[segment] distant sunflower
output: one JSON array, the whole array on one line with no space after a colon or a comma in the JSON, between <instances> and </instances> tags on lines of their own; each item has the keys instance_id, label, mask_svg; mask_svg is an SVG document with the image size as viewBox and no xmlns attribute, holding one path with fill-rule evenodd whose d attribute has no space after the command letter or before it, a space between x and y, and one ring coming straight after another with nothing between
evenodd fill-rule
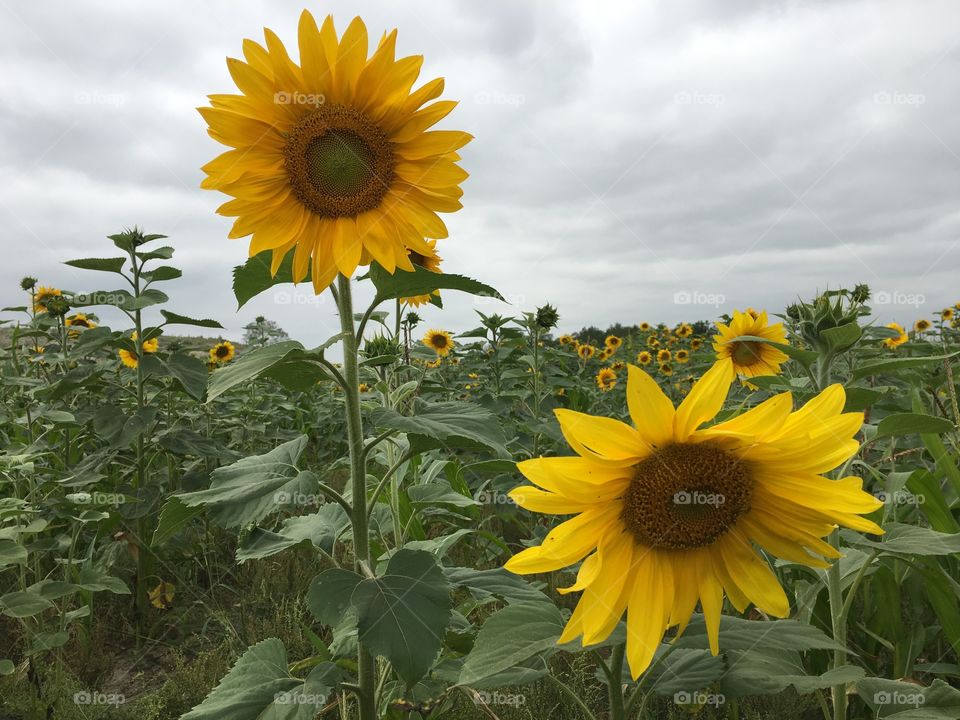
<instances>
[{"instance_id":1,"label":"distant sunflower","mask_svg":"<svg viewBox=\"0 0 960 720\"><path fill-rule=\"evenodd\" d=\"M675 333L678 337L685 338L689 337L693 332L692 326L686 323L683 323L676 328Z\"/></svg>"},{"instance_id":2,"label":"distant sunflower","mask_svg":"<svg viewBox=\"0 0 960 720\"><path fill-rule=\"evenodd\" d=\"M81 327L89 329L97 327L97 323L90 317L82 313L77 313L70 316L65 319L65 325L68 327Z\"/></svg>"},{"instance_id":3,"label":"distant sunflower","mask_svg":"<svg viewBox=\"0 0 960 720\"><path fill-rule=\"evenodd\" d=\"M607 392L613 389L617 383L617 375L615 371L610 368L603 368L596 374L596 381L598 386L602 391Z\"/></svg>"},{"instance_id":4,"label":"distant sunflower","mask_svg":"<svg viewBox=\"0 0 960 720\"><path fill-rule=\"evenodd\" d=\"M432 329L427 332L422 341L424 345L433 350L439 357L446 357L454 346L454 342L450 333L444 330L436 330Z\"/></svg>"},{"instance_id":5,"label":"distant sunflower","mask_svg":"<svg viewBox=\"0 0 960 720\"><path fill-rule=\"evenodd\" d=\"M661 362L659 365L659 370L662 375L669 377L673 375L674 373L672 366L669 362Z\"/></svg>"},{"instance_id":6,"label":"distant sunflower","mask_svg":"<svg viewBox=\"0 0 960 720\"><path fill-rule=\"evenodd\" d=\"M424 365L429 369L435 369L440 367L442 363L442 358L439 357L434 360L428 361Z\"/></svg>"},{"instance_id":7,"label":"distant sunflower","mask_svg":"<svg viewBox=\"0 0 960 720\"><path fill-rule=\"evenodd\" d=\"M625 363L621 361L618 361L611 364L610 368L616 372L622 371L625 367Z\"/></svg>"},{"instance_id":8,"label":"distant sunflower","mask_svg":"<svg viewBox=\"0 0 960 720\"><path fill-rule=\"evenodd\" d=\"M118 352L119 360L127 367L133 369L137 368L139 364L139 356L135 353L122 347ZM155 337L141 343L141 349L143 353L156 353L159 347L159 339ZM135 342L138 338L138 334L135 330L130 337Z\"/></svg>"},{"instance_id":9,"label":"distant sunflower","mask_svg":"<svg viewBox=\"0 0 960 720\"><path fill-rule=\"evenodd\" d=\"M295 64L275 32L265 29L266 48L249 39L243 42L244 61L228 57L227 66L241 93L209 95L212 107L198 108L215 140L232 148L203 167L207 175L201 186L234 197L217 210L220 214L237 218L228 236L235 239L251 235L250 255L272 250L271 273L276 274L284 257L293 250L292 277L298 283L310 272L316 293L324 290L340 272L350 278L359 266L375 260L388 272L413 270L409 249L426 256L433 253L425 238L447 238L447 229L437 213L458 211L466 172L457 165L459 151L473 136L455 130L428 131L454 108L455 102L441 101L426 105L443 93L442 77L412 90L423 62L422 56L395 58L397 31L384 34L368 59L368 28L356 17L339 38L329 15L319 28L312 15L304 10L299 21L299 65Z\"/></svg>"},{"instance_id":10,"label":"distant sunflower","mask_svg":"<svg viewBox=\"0 0 960 720\"><path fill-rule=\"evenodd\" d=\"M209 350L209 355L211 360L220 364L224 364L232 360L235 355L235 347L230 341L221 341Z\"/></svg>"},{"instance_id":11,"label":"distant sunflower","mask_svg":"<svg viewBox=\"0 0 960 720\"><path fill-rule=\"evenodd\" d=\"M670 350L664 348L658 351L657 356L658 362L663 363L668 362L672 359L672 354Z\"/></svg>"},{"instance_id":12,"label":"distant sunflower","mask_svg":"<svg viewBox=\"0 0 960 720\"><path fill-rule=\"evenodd\" d=\"M530 484L513 489L509 495L518 505L537 513L574 516L551 529L541 544L519 552L506 563L506 569L517 574L551 573L581 562L576 583L563 591L583 593L558 642L563 644L580 637L585 647L605 641L626 611L626 657L634 680L648 668L668 627L682 634L699 602L712 654L720 653L720 624L725 595L739 613L752 604L769 616L786 617L791 604L769 563L756 548L793 563L824 569L841 553L823 539L839 526L870 533L883 533L875 523L860 516L882 507L882 502L862 490L862 479L853 475L834 481L821 476L854 455L860 446L854 438L863 423L862 413L843 413L845 394L841 385L831 385L795 413L790 392L776 395L744 414L705 428L723 407L734 375L728 358L714 365L676 408L653 379L637 367L629 368L626 397L632 424L563 409L555 410L563 436L577 455L531 459L517 465Z\"/></svg>"},{"instance_id":13,"label":"distant sunflower","mask_svg":"<svg viewBox=\"0 0 960 720\"><path fill-rule=\"evenodd\" d=\"M915 332L919 333L923 333L931 328L931 322L926 319L918 319L914 324L913 328Z\"/></svg>"},{"instance_id":14,"label":"distant sunflower","mask_svg":"<svg viewBox=\"0 0 960 720\"><path fill-rule=\"evenodd\" d=\"M691 339L690 344L691 350L696 351L702 347L703 343L702 339L698 338L693 338L695 339Z\"/></svg>"},{"instance_id":15,"label":"distant sunflower","mask_svg":"<svg viewBox=\"0 0 960 720\"><path fill-rule=\"evenodd\" d=\"M954 308L946 308L940 312L940 317L942 321L949 321L953 319L955 314Z\"/></svg>"},{"instance_id":16,"label":"distant sunflower","mask_svg":"<svg viewBox=\"0 0 960 720\"><path fill-rule=\"evenodd\" d=\"M677 363L684 364L689 361L689 353L686 349L681 349L676 351L674 355L674 359Z\"/></svg>"},{"instance_id":17,"label":"distant sunflower","mask_svg":"<svg viewBox=\"0 0 960 720\"><path fill-rule=\"evenodd\" d=\"M585 361L591 359L595 355L596 351L596 347L590 344L582 344L577 347L577 352L580 359Z\"/></svg>"},{"instance_id":18,"label":"distant sunflower","mask_svg":"<svg viewBox=\"0 0 960 720\"><path fill-rule=\"evenodd\" d=\"M894 322L886 325L886 327L898 333L898 337L886 338L882 341L884 346L889 349L894 349L909 341L909 337L905 329L899 324Z\"/></svg>"},{"instance_id":19,"label":"distant sunflower","mask_svg":"<svg viewBox=\"0 0 960 720\"><path fill-rule=\"evenodd\" d=\"M43 286L38 286L33 295L34 313L42 313L47 311L46 303L50 298L55 297L62 296L62 291L58 288Z\"/></svg>"},{"instance_id":20,"label":"distant sunflower","mask_svg":"<svg viewBox=\"0 0 960 720\"><path fill-rule=\"evenodd\" d=\"M575 343L574 338L568 334L564 334L559 337L558 341L561 346L571 345Z\"/></svg>"},{"instance_id":21,"label":"distant sunflower","mask_svg":"<svg viewBox=\"0 0 960 720\"><path fill-rule=\"evenodd\" d=\"M648 332L651 328L651 327L650 323L646 322L641 322L639 325L639 329L643 332Z\"/></svg>"},{"instance_id":22,"label":"distant sunflower","mask_svg":"<svg viewBox=\"0 0 960 720\"><path fill-rule=\"evenodd\" d=\"M647 338L646 345L647 343L648 347L655 348L660 346L660 342L653 334Z\"/></svg>"},{"instance_id":23,"label":"distant sunflower","mask_svg":"<svg viewBox=\"0 0 960 720\"><path fill-rule=\"evenodd\" d=\"M646 366L650 364L652 360L652 354L648 351L642 351L637 354L636 360L638 364Z\"/></svg>"},{"instance_id":24,"label":"distant sunflower","mask_svg":"<svg viewBox=\"0 0 960 720\"><path fill-rule=\"evenodd\" d=\"M600 351L599 355L597 357L600 362L604 362L610 357L611 353L610 349L605 347L604 349Z\"/></svg>"},{"instance_id":25,"label":"distant sunflower","mask_svg":"<svg viewBox=\"0 0 960 720\"><path fill-rule=\"evenodd\" d=\"M718 333L715 337L713 346L719 360L728 358L732 360L732 372L747 377L780 374L780 365L788 360L788 356L780 350L764 342L753 340L737 340L744 336L758 337L782 344L786 344L786 334L782 323L768 324L767 312L758 312L748 308L746 312L735 311L730 324L717 323Z\"/></svg>"},{"instance_id":26,"label":"distant sunflower","mask_svg":"<svg viewBox=\"0 0 960 720\"><path fill-rule=\"evenodd\" d=\"M410 250L408 255L411 262L414 266L421 267L431 272L438 273L442 273L441 266L442 259L436 253L436 240L428 240L427 242L433 253L432 255L426 255ZM412 307L417 307L429 303L434 296L439 297L440 291L436 290L429 294L400 298L400 301Z\"/></svg>"},{"instance_id":27,"label":"distant sunflower","mask_svg":"<svg viewBox=\"0 0 960 720\"><path fill-rule=\"evenodd\" d=\"M606 336L605 343L605 347L612 352L614 352L620 348L623 342L622 338L614 335Z\"/></svg>"}]
</instances>

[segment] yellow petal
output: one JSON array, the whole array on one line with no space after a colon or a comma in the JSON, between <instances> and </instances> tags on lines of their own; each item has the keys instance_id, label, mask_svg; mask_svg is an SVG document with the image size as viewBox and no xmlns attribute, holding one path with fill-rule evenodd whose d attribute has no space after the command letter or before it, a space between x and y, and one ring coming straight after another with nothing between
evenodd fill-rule
<instances>
[{"instance_id":1,"label":"yellow petal","mask_svg":"<svg viewBox=\"0 0 960 720\"><path fill-rule=\"evenodd\" d=\"M776 617L785 617L789 615L790 608L789 601L780 583L765 561L758 556L745 536L736 529L731 529L718 544L719 549L728 572L729 576L747 598L761 610Z\"/></svg>"},{"instance_id":2,"label":"yellow petal","mask_svg":"<svg viewBox=\"0 0 960 720\"><path fill-rule=\"evenodd\" d=\"M675 411L672 403L663 392L658 383L643 370L633 365L628 365L627 403L632 421L642 442L649 446L661 447L672 441Z\"/></svg>"},{"instance_id":3,"label":"yellow petal","mask_svg":"<svg viewBox=\"0 0 960 720\"><path fill-rule=\"evenodd\" d=\"M726 399L732 379L729 360L719 360L699 379L677 409L674 424L674 439L678 442L685 442L700 425L716 416Z\"/></svg>"},{"instance_id":4,"label":"yellow petal","mask_svg":"<svg viewBox=\"0 0 960 720\"><path fill-rule=\"evenodd\" d=\"M660 563L656 552L651 551L636 558L636 571L629 600L627 619L626 655L632 677L635 681L649 666L656 651L660 644L666 627L670 604L666 592L666 586L660 573Z\"/></svg>"},{"instance_id":5,"label":"yellow petal","mask_svg":"<svg viewBox=\"0 0 960 720\"><path fill-rule=\"evenodd\" d=\"M560 458L537 458L517 463L518 470L528 479L546 491L564 496L568 499L584 503L606 502L620 497L629 485L631 480L631 471L616 467L603 466L580 457L562 457Z\"/></svg>"},{"instance_id":6,"label":"yellow petal","mask_svg":"<svg viewBox=\"0 0 960 720\"><path fill-rule=\"evenodd\" d=\"M591 508L593 504L572 500L567 497L535 488L531 486L521 486L510 491L508 495L517 505L533 512L548 514L557 514L561 515L581 513Z\"/></svg>"},{"instance_id":7,"label":"yellow petal","mask_svg":"<svg viewBox=\"0 0 960 720\"><path fill-rule=\"evenodd\" d=\"M565 438L572 448L582 456L608 465L627 466L634 464L649 453L635 429L615 419L593 416L565 409L556 409L555 413Z\"/></svg>"},{"instance_id":8,"label":"yellow petal","mask_svg":"<svg viewBox=\"0 0 960 720\"><path fill-rule=\"evenodd\" d=\"M353 19L340 40L336 63L333 71L334 79L334 93L337 98L349 97L356 85L360 72L367 60L368 44L367 29L361 18L358 16Z\"/></svg>"},{"instance_id":9,"label":"yellow petal","mask_svg":"<svg viewBox=\"0 0 960 720\"><path fill-rule=\"evenodd\" d=\"M578 562L596 547L599 540L619 519L620 503L613 503L608 506L588 511L562 523L550 531L540 546L527 549L512 557L504 566L507 570L519 574L524 574L554 571Z\"/></svg>"}]
</instances>

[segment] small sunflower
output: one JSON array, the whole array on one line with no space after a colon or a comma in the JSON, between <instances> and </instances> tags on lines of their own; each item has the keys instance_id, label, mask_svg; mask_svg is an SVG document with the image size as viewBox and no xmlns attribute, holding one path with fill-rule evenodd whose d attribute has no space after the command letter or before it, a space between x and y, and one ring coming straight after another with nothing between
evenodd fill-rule
<instances>
[{"instance_id":1,"label":"small sunflower","mask_svg":"<svg viewBox=\"0 0 960 720\"><path fill-rule=\"evenodd\" d=\"M611 364L610 368L616 372L622 371L625 367L625 363L621 361L618 361Z\"/></svg>"},{"instance_id":2,"label":"small sunflower","mask_svg":"<svg viewBox=\"0 0 960 720\"><path fill-rule=\"evenodd\" d=\"M636 360L638 364L645 366L650 364L652 360L652 354L648 351L642 351L637 354Z\"/></svg>"},{"instance_id":3,"label":"small sunflower","mask_svg":"<svg viewBox=\"0 0 960 720\"><path fill-rule=\"evenodd\" d=\"M650 323L646 322L641 322L638 327L639 327L640 331L645 332L651 331L651 327Z\"/></svg>"},{"instance_id":4,"label":"small sunflower","mask_svg":"<svg viewBox=\"0 0 960 720\"><path fill-rule=\"evenodd\" d=\"M690 341L691 350L696 351L702 347L703 343L702 339L698 338L695 338Z\"/></svg>"},{"instance_id":5,"label":"small sunflower","mask_svg":"<svg viewBox=\"0 0 960 720\"><path fill-rule=\"evenodd\" d=\"M354 19L339 38L329 15L319 27L309 11L302 12L299 23L299 65L294 63L277 34L265 29L265 47L251 40L243 41L244 60L228 58L227 66L241 93L209 95L211 107L198 108L215 140L231 148L204 166L203 188L221 191L233 198L218 209L219 214L236 218L229 238L251 236L250 255L272 250L271 272L275 274L287 253L293 252L292 279L299 283L310 270L315 291L320 294L340 273L351 278L359 266L376 261L388 272L413 269L408 250L427 256L433 252L424 239L448 237L447 227L437 214L458 211L466 172L457 165L458 151L473 138L467 132L429 129L454 109L455 101L430 103L444 91L442 77L413 89L423 62L422 56L396 58L396 30L382 35L368 58L368 31L360 17Z\"/></svg>"},{"instance_id":6,"label":"small sunflower","mask_svg":"<svg viewBox=\"0 0 960 720\"><path fill-rule=\"evenodd\" d=\"M34 313L42 313L47 311L46 303L52 298L62 296L62 291L57 288L45 286L38 286L33 295Z\"/></svg>"},{"instance_id":7,"label":"small sunflower","mask_svg":"<svg viewBox=\"0 0 960 720\"><path fill-rule=\"evenodd\" d=\"M435 369L440 367L442 363L442 358L439 357L434 360L428 361L425 363L425 367L429 369Z\"/></svg>"},{"instance_id":8,"label":"small sunflower","mask_svg":"<svg viewBox=\"0 0 960 720\"><path fill-rule=\"evenodd\" d=\"M454 346L454 342L451 334L444 330L440 330L430 329L425 335L422 341L424 345L431 349L440 357L446 357Z\"/></svg>"},{"instance_id":9,"label":"small sunflower","mask_svg":"<svg viewBox=\"0 0 960 720\"><path fill-rule=\"evenodd\" d=\"M613 389L617 383L617 375L615 371L610 368L603 368L596 374L596 381L598 386L602 391L607 392Z\"/></svg>"},{"instance_id":10,"label":"small sunflower","mask_svg":"<svg viewBox=\"0 0 960 720\"><path fill-rule=\"evenodd\" d=\"M558 341L561 346L571 345L575 343L574 338L568 334L564 334L559 337Z\"/></svg>"},{"instance_id":11,"label":"small sunflower","mask_svg":"<svg viewBox=\"0 0 960 720\"><path fill-rule=\"evenodd\" d=\"M702 606L711 653L719 654L721 614L725 595L739 613L752 604L772 617L789 616L790 602L761 550L787 561L823 569L841 553L823 539L838 525L867 533L882 533L882 528L861 516L882 507L880 500L862 490L862 478L852 476L833 481L822 476L855 454L860 444L853 439L863 423L863 413L843 413L845 394L841 385L832 385L795 412L790 392L777 395L735 418L704 428L723 408L734 375L727 358L706 372L676 409L654 379L636 367L629 368L626 396L632 424L563 409L555 410L563 435L577 455L531 459L517 465L530 484L513 489L510 497L531 512L574 516L553 527L540 545L520 551L506 563L507 570L520 574L555 572L583 561L575 584L564 591L583 593L558 642L567 643L581 636L584 646L605 641L626 611L626 653L632 677L636 680L649 666L668 627L683 633L698 603Z\"/></svg>"},{"instance_id":12,"label":"small sunflower","mask_svg":"<svg viewBox=\"0 0 960 720\"><path fill-rule=\"evenodd\" d=\"M681 349L676 351L674 355L674 359L677 363L682 364L686 364L689 360L689 353L686 349Z\"/></svg>"},{"instance_id":13,"label":"small sunflower","mask_svg":"<svg viewBox=\"0 0 960 720\"><path fill-rule=\"evenodd\" d=\"M126 367L133 369L137 368L139 364L139 356L135 353L124 348L117 351L119 358ZM155 337L141 343L142 352L147 353L156 353L159 347L159 339ZM131 340L136 341L138 338L138 333L134 331L130 335Z\"/></svg>"},{"instance_id":14,"label":"small sunflower","mask_svg":"<svg viewBox=\"0 0 960 720\"><path fill-rule=\"evenodd\" d=\"M442 259L435 253L437 240L428 240L427 242L431 250L435 254L429 255L424 255L413 250L409 251L408 256L412 264L438 274L442 273L441 266ZM400 301L411 307L417 307L429 303L434 296L439 297L440 291L436 290L429 294L400 298Z\"/></svg>"},{"instance_id":15,"label":"small sunflower","mask_svg":"<svg viewBox=\"0 0 960 720\"><path fill-rule=\"evenodd\" d=\"M209 355L211 360L220 364L224 364L232 360L235 355L235 346L229 341L221 341L209 350Z\"/></svg>"},{"instance_id":16,"label":"small sunflower","mask_svg":"<svg viewBox=\"0 0 960 720\"><path fill-rule=\"evenodd\" d=\"M595 355L596 351L596 347L590 344L580 344L577 349L577 353L581 360L585 361L591 359Z\"/></svg>"},{"instance_id":17,"label":"small sunflower","mask_svg":"<svg viewBox=\"0 0 960 720\"><path fill-rule=\"evenodd\" d=\"M657 355L657 359L659 363L663 363L668 362L672 359L672 354L670 350L665 348L658 351Z\"/></svg>"},{"instance_id":18,"label":"small sunflower","mask_svg":"<svg viewBox=\"0 0 960 720\"><path fill-rule=\"evenodd\" d=\"M365 393L370 391L372 389L365 383L359 383L358 387L358 391L361 393Z\"/></svg>"},{"instance_id":19,"label":"small sunflower","mask_svg":"<svg viewBox=\"0 0 960 720\"><path fill-rule=\"evenodd\" d=\"M612 352L614 352L620 348L623 342L622 338L614 335L610 335L605 338L605 347Z\"/></svg>"},{"instance_id":20,"label":"small sunflower","mask_svg":"<svg viewBox=\"0 0 960 720\"><path fill-rule=\"evenodd\" d=\"M610 357L611 353L610 349L605 347L604 349L600 351L599 355L597 357L600 362L604 362Z\"/></svg>"},{"instance_id":21,"label":"small sunflower","mask_svg":"<svg viewBox=\"0 0 960 720\"><path fill-rule=\"evenodd\" d=\"M931 328L931 322L926 319L918 319L914 324L913 328L915 332L919 333L923 333Z\"/></svg>"},{"instance_id":22,"label":"small sunflower","mask_svg":"<svg viewBox=\"0 0 960 720\"><path fill-rule=\"evenodd\" d=\"M669 362L661 362L659 365L659 370L662 375L669 377L673 375L674 373L672 366Z\"/></svg>"},{"instance_id":23,"label":"small sunflower","mask_svg":"<svg viewBox=\"0 0 960 720\"><path fill-rule=\"evenodd\" d=\"M718 333L715 337L713 346L719 360L730 358L732 362L732 372L747 377L780 374L780 365L788 360L788 356L778 349L764 342L737 339L744 336L760 337L781 344L786 344L786 334L782 323L768 324L767 312L758 312L748 308L746 312L735 311L730 324L717 323Z\"/></svg>"},{"instance_id":24,"label":"small sunflower","mask_svg":"<svg viewBox=\"0 0 960 720\"><path fill-rule=\"evenodd\" d=\"M646 343L648 347L655 348L660 347L660 341L654 335L650 335L647 339Z\"/></svg>"},{"instance_id":25,"label":"small sunflower","mask_svg":"<svg viewBox=\"0 0 960 720\"><path fill-rule=\"evenodd\" d=\"M676 328L675 333L678 337L685 338L689 337L693 334L693 330L692 326L686 323L683 323Z\"/></svg>"},{"instance_id":26,"label":"small sunflower","mask_svg":"<svg viewBox=\"0 0 960 720\"><path fill-rule=\"evenodd\" d=\"M949 322L954 318L955 312L954 308L946 308L940 312L940 320Z\"/></svg>"},{"instance_id":27,"label":"small sunflower","mask_svg":"<svg viewBox=\"0 0 960 720\"><path fill-rule=\"evenodd\" d=\"M97 323L90 317L82 313L77 313L70 316L65 319L65 325L68 327L82 327L88 329L92 329L97 327Z\"/></svg>"},{"instance_id":28,"label":"small sunflower","mask_svg":"<svg viewBox=\"0 0 960 720\"><path fill-rule=\"evenodd\" d=\"M891 338L886 338L882 341L884 346L889 349L895 349L901 345L909 341L909 337L905 329L899 324L894 322L886 325L886 327L897 332L899 336Z\"/></svg>"}]
</instances>

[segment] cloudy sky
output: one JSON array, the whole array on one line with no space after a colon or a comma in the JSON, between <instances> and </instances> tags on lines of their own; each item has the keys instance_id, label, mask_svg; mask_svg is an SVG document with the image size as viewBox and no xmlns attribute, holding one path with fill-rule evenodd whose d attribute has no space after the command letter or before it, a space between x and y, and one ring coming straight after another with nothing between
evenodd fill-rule
<instances>
[{"instance_id":1,"label":"cloudy sky","mask_svg":"<svg viewBox=\"0 0 960 720\"><path fill-rule=\"evenodd\" d=\"M445 310L426 310L429 324L463 330L476 325L474 311L520 312L549 301L560 308L563 330L610 323L710 318L748 305L776 310L819 289L867 281L877 293L881 318L909 321L960 300L960 92L960 6L955 1L769 2L668 1L646 2L356 0L308 5L317 16L332 12L341 31L355 13L364 16L372 35L398 26L400 54L425 54L423 79L446 76L446 97L461 102L444 126L468 130L477 138L463 151L465 208L447 219L451 237L440 244L445 270L478 277L499 289L512 307L448 295ZM121 0L28 3L0 0L0 218L5 259L0 265L0 305L22 304L16 282L26 273L73 291L103 288L103 280L61 264L70 258L113 254L107 235L133 224L169 235L185 277L167 285L174 312L218 318L233 338L258 313L275 320L309 346L325 339L335 324L332 303L302 289L295 294L270 292L236 312L230 268L246 259L246 241L225 238L231 221L213 212L225 197L199 189L201 165L220 152L196 110L208 93L234 91L223 58L239 55L244 36L262 40L262 26L271 27L295 50L299 2L125 2Z\"/></svg>"}]
</instances>

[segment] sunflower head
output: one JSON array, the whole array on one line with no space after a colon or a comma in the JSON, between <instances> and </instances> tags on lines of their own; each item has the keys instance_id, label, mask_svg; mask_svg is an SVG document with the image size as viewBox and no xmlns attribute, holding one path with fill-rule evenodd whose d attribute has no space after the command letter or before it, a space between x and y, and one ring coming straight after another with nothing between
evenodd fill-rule
<instances>
[{"instance_id":1,"label":"sunflower head","mask_svg":"<svg viewBox=\"0 0 960 720\"><path fill-rule=\"evenodd\" d=\"M882 341L884 346L888 349L895 349L901 345L909 341L909 337L905 329L900 324L894 322L885 326L899 334L895 337L886 338Z\"/></svg>"},{"instance_id":2,"label":"sunflower head","mask_svg":"<svg viewBox=\"0 0 960 720\"><path fill-rule=\"evenodd\" d=\"M690 346L691 350L696 351L700 349L703 345L703 341L699 338L693 338L690 342Z\"/></svg>"},{"instance_id":3,"label":"sunflower head","mask_svg":"<svg viewBox=\"0 0 960 720\"><path fill-rule=\"evenodd\" d=\"M659 362L659 370L662 375L668 377L672 376L674 373L672 366L669 362Z\"/></svg>"},{"instance_id":4,"label":"sunflower head","mask_svg":"<svg viewBox=\"0 0 960 720\"><path fill-rule=\"evenodd\" d=\"M692 326L686 323L683 323L676 328L675 333L678 337L686 338L693 334L693 330Z\"/></svg>"},{"instance_id":5,"label":"sunflower head","mask_svg":"<svg viewBox=\"0 0 960 720\"><path fill-rule=\"evenodd\" d=\"M680 364L686 364L689 360L689 353L686 349L681 349L676 351L673 358L676 362Z\"/></svg>"},{"instance_id":6,"label":"sunflower head","mask_svg":"<svg viewBox=\"0 0 960 720\"><path fill-rule=\"evenodd\" d=\"M577 348L577 353L581 360L586 361L592 358L596 353L596 347L591 344L580 344Z\"/></svg>"},{"instance_id":7,"label":"sunflower head","mask_svg":"<svg viewBox=\"0 0 960 720\"><path fill-rule=\"evenodd\" d=\"M781 365L789 358L786 354L767 343L756 340L742 340L738 338L747 336L763 338L772 342L786 344L786 334L782 323L768 324L767 313L749 309L745 312L735 311L730 324L717 323L718 333L714 338L714 349L719 360L732 359L732 372L747 377L779 374Z\"/></svg>"},{"instance_id":8,"label":"sunflower head","mask_svg":"<svg viewBox=\"0 0 960 720\"><path fill-rule=\"evenodd\" d=\"M438 357L446 357L454 346L454 342L451 334L444 330L440 330L430 329L425 335L422 341L424 345L431 349L436 353Z\"/></svg>"},{"instance_id":9,"label":"sunflower head","mask_svg":"<svg viewBox=\"0 0 960 720\"><path fill-rule=\"evenodd\" d=\"M660 346L660 340L653 335L650 335L647 339L646 343L648 347L652 348L656 348Z\"/></svg>"},{"instance_id":10,"label":"sunflower head","mask_svg":"<svg viewBox=\"0 0 960 720\"><path fill-rule=\"evenodd\" d=\"M47 304L50 299L62 296L62 291L57 288L45 286L38 286L33 294L34 312L39 313L47 312Z\"/></svg>"},{"instance_id":11,"label":"sunflower head","mask_svg":"<svg viewBox=\"0 0 960 720\"><path fill-rule=\"evenodd\" d=\"M66 326L73 328L78 328L80 327L90 329L97 327L97 323L89 316L83 313L76 313L64 319Z\"/></svg>"},{"instance_id":12,"label":"sunflower head","mask_svg":"<svg viewBox=\"0 0 960 720\"><path fill-rule=\"evenodd\" d=\"M638 327L640 331L644 332L648 332L652 329L650 323L646 322L641 322Z\"/></svg>"},{"instance_id":13,"label":"sunflower head","mask_svg":"<svg viewBox=\"0 0 960 720\"><path fill-rule=\"evenodd\" d=\"M954 308L946 308L941 311L940 316L940 320L950 322L954 317L955 313Z\"/></svg>"},{"instance_id":14,"label":"sunflower head","mask_svg":"<svg viewBox=\"0 0 960 720\"><path fill-rule=\"evenodd\" d=\"M610 357L611 353L610 349L605 347L604 349L600 351L597 357L600 362L604 362Z\"/></svg>"},{"instance_id":15,"label":"sunflower head","mask_svg":"<svg viewBox=\"0 0 960 720\"><path fill-rule=\"evenodd\" d=\"M913 328L915 332L919 333L923 333L931 328L931 322L926 319L918 319L914 324Z\"/></svg>"},{"instance_id":16,"label":"sunflower head","mask_svg":"<svg viewBox=\"0 0 960 720\"><path fill-rule=\"evenodd\" d=\"M581 562L576 583L565 591L582 593L559 642L582 638L583 646L604 642L626 612L626 654L634 680L647 669L669 626L682 633L698 603L702 607L711 651L716 656L722 643L719 632L724 595L739 613L751 604L771 616L786 617L791 605L762 551L787 561L822 568L841 553L823 539L838 526L879 534L882 528L861 516L883 506L877 498L862 491L859 476L833 480L821 476L856 453L860 443L853 439L864 421L861 413L843 413L845 398L842 386L833 384L795 413L790 392L775 396L739 416L708 426L723 407L734 375L729 357L708 370L676 408L655 381L639 368L629 366L626 396L631 424L563 409L554 411L574 456L530 459L517 467L530 483L509 493L517 504L533 512L574 516L553 527L540 545L522 550L505 564L508 570L521 574L554 572Z\"/></svg>"},{"instance_id":17,"label":"sunflower head","mask_svg":"<svg viewBox=\"0 0 960 720\"><path fill-rule=\"evenodd\" d=\"M433 254L428 255L424 255L411 249L408 253L408 257L412 265L423 268L431 272L438 273L442 273L441 266L442 259L435 253L437 240L428 240L427 243ZM400 301L411 307L418 307L429 303L433 297L440 297L440 291L435 289L432 293L428 294L409 297L401 297Z\"/></svg>"},{"instance_id":18,"label":"sunflower head","mask_svg":"<svg viewBox=\"0 0 960 720\"><path fill-rule=\"evenodd\" d=\"M572 336L568 334L564 334L559 337L558 341L561 346L572 345L576 342Z\"/></svg>"},{"instance_id":19,"label":"sunflower head","mask_svg":"<svg viewBox=\"0 0 960 720\"><path fill-rule=\"evenodd\" d=\"M605 338L605 347L613 352L620 348L623 343L623 339L618 336L614 335L610 335Z\"/></svg>"},{"instance_id":20,"label":"sunflower head","mask_svg":"<svg viewBox=\"0 0 960 720\"><path fill-rule=\"evenodd\" d=\"M596 381L598 386L602 391L607 392L613 389L617 383L617 374L612 368L603 368L596 374Z\"/></svg>"},{"instance_id":21,"label":"sunflower head","mask_svg":"<svg viewBox=\"0 0 960 720\"><path fill-rule=\"evenodd\" d=\"M220 341L209 350L209 356L212 361L218 364L224 364L232 360L235 355L235 346L229 341Z\"/></svg>"},{"instance_id":22,"label":"sunflower head","mask_svg":"<svg viewBox=\"0 0 960 720\"><path fill-rule=\"evenodd\" d=\"M413 90L423 61L422 56L396 57L396 30L383 35L370 54L367 27L356 17L339 37L329 15L319 27L310 12L303 11L298 25L299 65L295 64L277 34L265 29L266 47L248 39L243 45L244 60L229 58L226 64L241 93L210 95L211 106L200 108L210 135L230 149L204 166L203 188L218 190L234 198L218 209L220 214L236 218L229 237L251 236L250 255L272 251L271 271L275 274L286 254L293 252L292 278L298 283L310 273L316 292L322 292L339 273L350 278L359 266L376 261L388 272L413 269L409 250L428 256L433 253L425 238L446 238L447 230L438 214L460 209L460 184L468 175L457 164L460 149L472 139L466 132L429 129L452 110L456 102L434 100L443 92L443 79L435 79Z\"/></svg>"},{"instance_id":23,"label":"sunflower head","mask_svg":"<svg viewBox=\"0 0 960 720\"><path fill-rule=\"evenodd\" d=\"M642 351L637 354L636 360L638 364L645 366L650 364L652 360L652 354L648 351Z\"/></svg>"}]
</instances>

